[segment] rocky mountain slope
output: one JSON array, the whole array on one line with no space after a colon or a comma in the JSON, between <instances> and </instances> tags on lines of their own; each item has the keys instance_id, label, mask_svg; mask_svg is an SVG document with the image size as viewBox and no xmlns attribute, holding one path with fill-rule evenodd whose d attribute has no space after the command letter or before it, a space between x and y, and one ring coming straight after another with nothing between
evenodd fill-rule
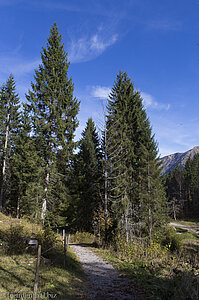
<instances>
[{"instance_id":1,"label":"rocky mountain slope","mask_svg":"<svg viewBox=\"0 0 199 300\"><path fill-rule=\"evenodd\" d=\"M186 162L189 157L192 159L196 153L199 153L199 146L195 146L194 148L187 151L183 153L176 153L160 158L160 161L162 161L163 170L162 173L167 173L175 167L175 166L177 162L181 169L182 168L183 168Z\"/></svg>"}]
</instances>

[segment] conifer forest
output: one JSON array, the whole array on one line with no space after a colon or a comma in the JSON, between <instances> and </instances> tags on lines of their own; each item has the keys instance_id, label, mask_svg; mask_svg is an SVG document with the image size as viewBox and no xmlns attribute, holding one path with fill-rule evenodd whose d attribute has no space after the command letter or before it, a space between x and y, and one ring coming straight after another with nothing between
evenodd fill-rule
<instances>
[{"instance_id":1,"label":"conifer forest","mask_svg":"<svg viewBox=\"0 0 199 300\"><path fill-rule=\"evenodd\" d=\"M42 62L35 71L34 78L26 95L26 103L21 102L16 91L16 83L12 73L5 83L1 85L0 103L1 107L0 126L1 136L1 171L0 208L18 218L28 216L35 220L48 222L53 226L68 226L72 229L93 232L96 223L99 218L104 218L106 238L114 232L124 233L127 239L138 232L147 236L151 239L156 229L166 222L166 198L163 182L160 176L161 169L158 160L158 152L157 145L151 130L151 126L146 114L139 91L134 89L134 84L125 72L120 71L117 75L108 99L108 103L105 114L105 125L101 141L93 121L90 117L78 143L74 141L75 131L78 126L79 101L73 96L74 84L68 74L69 62L56 23L51 28L46 48L42 48L41 58Z\"/></svg>"},{"instance_id":2,"label":"conifer forest","mask_svg":"<svg viewBox=\"0 0 199 300\"><path fill-rule=\"evenodd\" d=\"M199 154L188 160L183 170L178 165L168 174L162 174L162 170L157 143L139 90L135 89L133 80L124 72L120 70L117 74L104 108L103 130L99 132L93 119L89 117L79 141L75 141L75 133L78 126L78 114L80 107L80 102L74 95L75 84L68 74L70 63L57 24L51 26L49 36L41 51L41 63L36 69L26 97L26 101L21 101L17 92L17 83L12 73L0 87L0 212L18 219L27 219L32 222L54 230L64 228L71 234L84 233L95 235L95 243L106 249L110 247L129 262L135 258L144 269L149 268L149 272L158 272L164 263L160 262L156 269L153 264L158 257L167 258L165 265L173 264L174 259L168 258L166 253L176 251L182 254L180 241L173 228L168 226L169 222L194 217L198 220L199 196ZM165 298L149 298L152 299L186 299L182 298L169 298L168 289ZM195 287L195 274L188 279L193 281ZM182 295L178 292L172 291L173 295Z\"/></svg>"}]
</instances>

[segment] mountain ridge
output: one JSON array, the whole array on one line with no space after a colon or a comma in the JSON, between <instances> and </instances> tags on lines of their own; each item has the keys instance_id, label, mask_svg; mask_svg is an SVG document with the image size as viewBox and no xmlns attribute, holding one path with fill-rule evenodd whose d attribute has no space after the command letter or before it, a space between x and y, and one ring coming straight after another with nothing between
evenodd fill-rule
<instances>
[{"instance_id":1,"label":"mountain ridge","mask_svg":"<svg viewBox=\"0 0 199 300\"><path fill-rule=\"evenodd\" d=\"M177 152L173 154L168 155L161 158L160 159L161 163L162 162L163 171L162 169L162 174L167 173L167 174L174 169L177 163L181 169L183 169L185 165L185 164L189 157L190 157L192 160L195 155L195 154L199 153L199 146L196 146L191 149L185 152Z\"/></svg>"}]
</instances>

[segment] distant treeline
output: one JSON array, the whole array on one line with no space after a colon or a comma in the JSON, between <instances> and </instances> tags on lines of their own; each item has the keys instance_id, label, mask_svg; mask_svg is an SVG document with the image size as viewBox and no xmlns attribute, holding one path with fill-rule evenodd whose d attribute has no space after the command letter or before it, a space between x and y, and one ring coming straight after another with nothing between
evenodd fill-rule
<instances>
[{"instance_id":1,"label":"distant treeline","mask_svg":"<svg viewBox=\"0 0 199 300\"><path fill-rule=\"evenodd\" d=\"M199 217L199 154L195 154L195 155L192 161L190 157L186 162L184 169L181 169L178 164L175 167L166 177L166 188L168 203L169 214L175 219L178 217L182 218L191 217Z\"/></svg>"}]
</instances>

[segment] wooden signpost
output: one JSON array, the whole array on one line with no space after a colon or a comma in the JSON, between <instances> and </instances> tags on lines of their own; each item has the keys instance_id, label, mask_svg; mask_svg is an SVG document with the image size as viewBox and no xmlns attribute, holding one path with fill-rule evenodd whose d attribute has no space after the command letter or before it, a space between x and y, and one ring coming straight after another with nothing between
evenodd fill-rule
<instances>
[{"instance_id":1,"label":"wooden signpost","mask_svg":"<svg viewBox=\"0 0 199 300\"><path fill-rule=\"evenodd\" d=\"M64 252L64 269L66 265L66 236L65 229L63 229L63 238Z\"/></svg>"},{"instance_id":2,"label":"wooden signpost","mask_svg":"<svg viewBox=\"0 0 199 300\"><path fill-rule=\"evenodd\" d=\"M37 298L38 283L39 273L39 268L41 256L41 245L39 245L38 248L38 254L37 258L36 271L35 276L34 287L33 296L33 300L36 300Z\"/></svg>"}]
</instances>

